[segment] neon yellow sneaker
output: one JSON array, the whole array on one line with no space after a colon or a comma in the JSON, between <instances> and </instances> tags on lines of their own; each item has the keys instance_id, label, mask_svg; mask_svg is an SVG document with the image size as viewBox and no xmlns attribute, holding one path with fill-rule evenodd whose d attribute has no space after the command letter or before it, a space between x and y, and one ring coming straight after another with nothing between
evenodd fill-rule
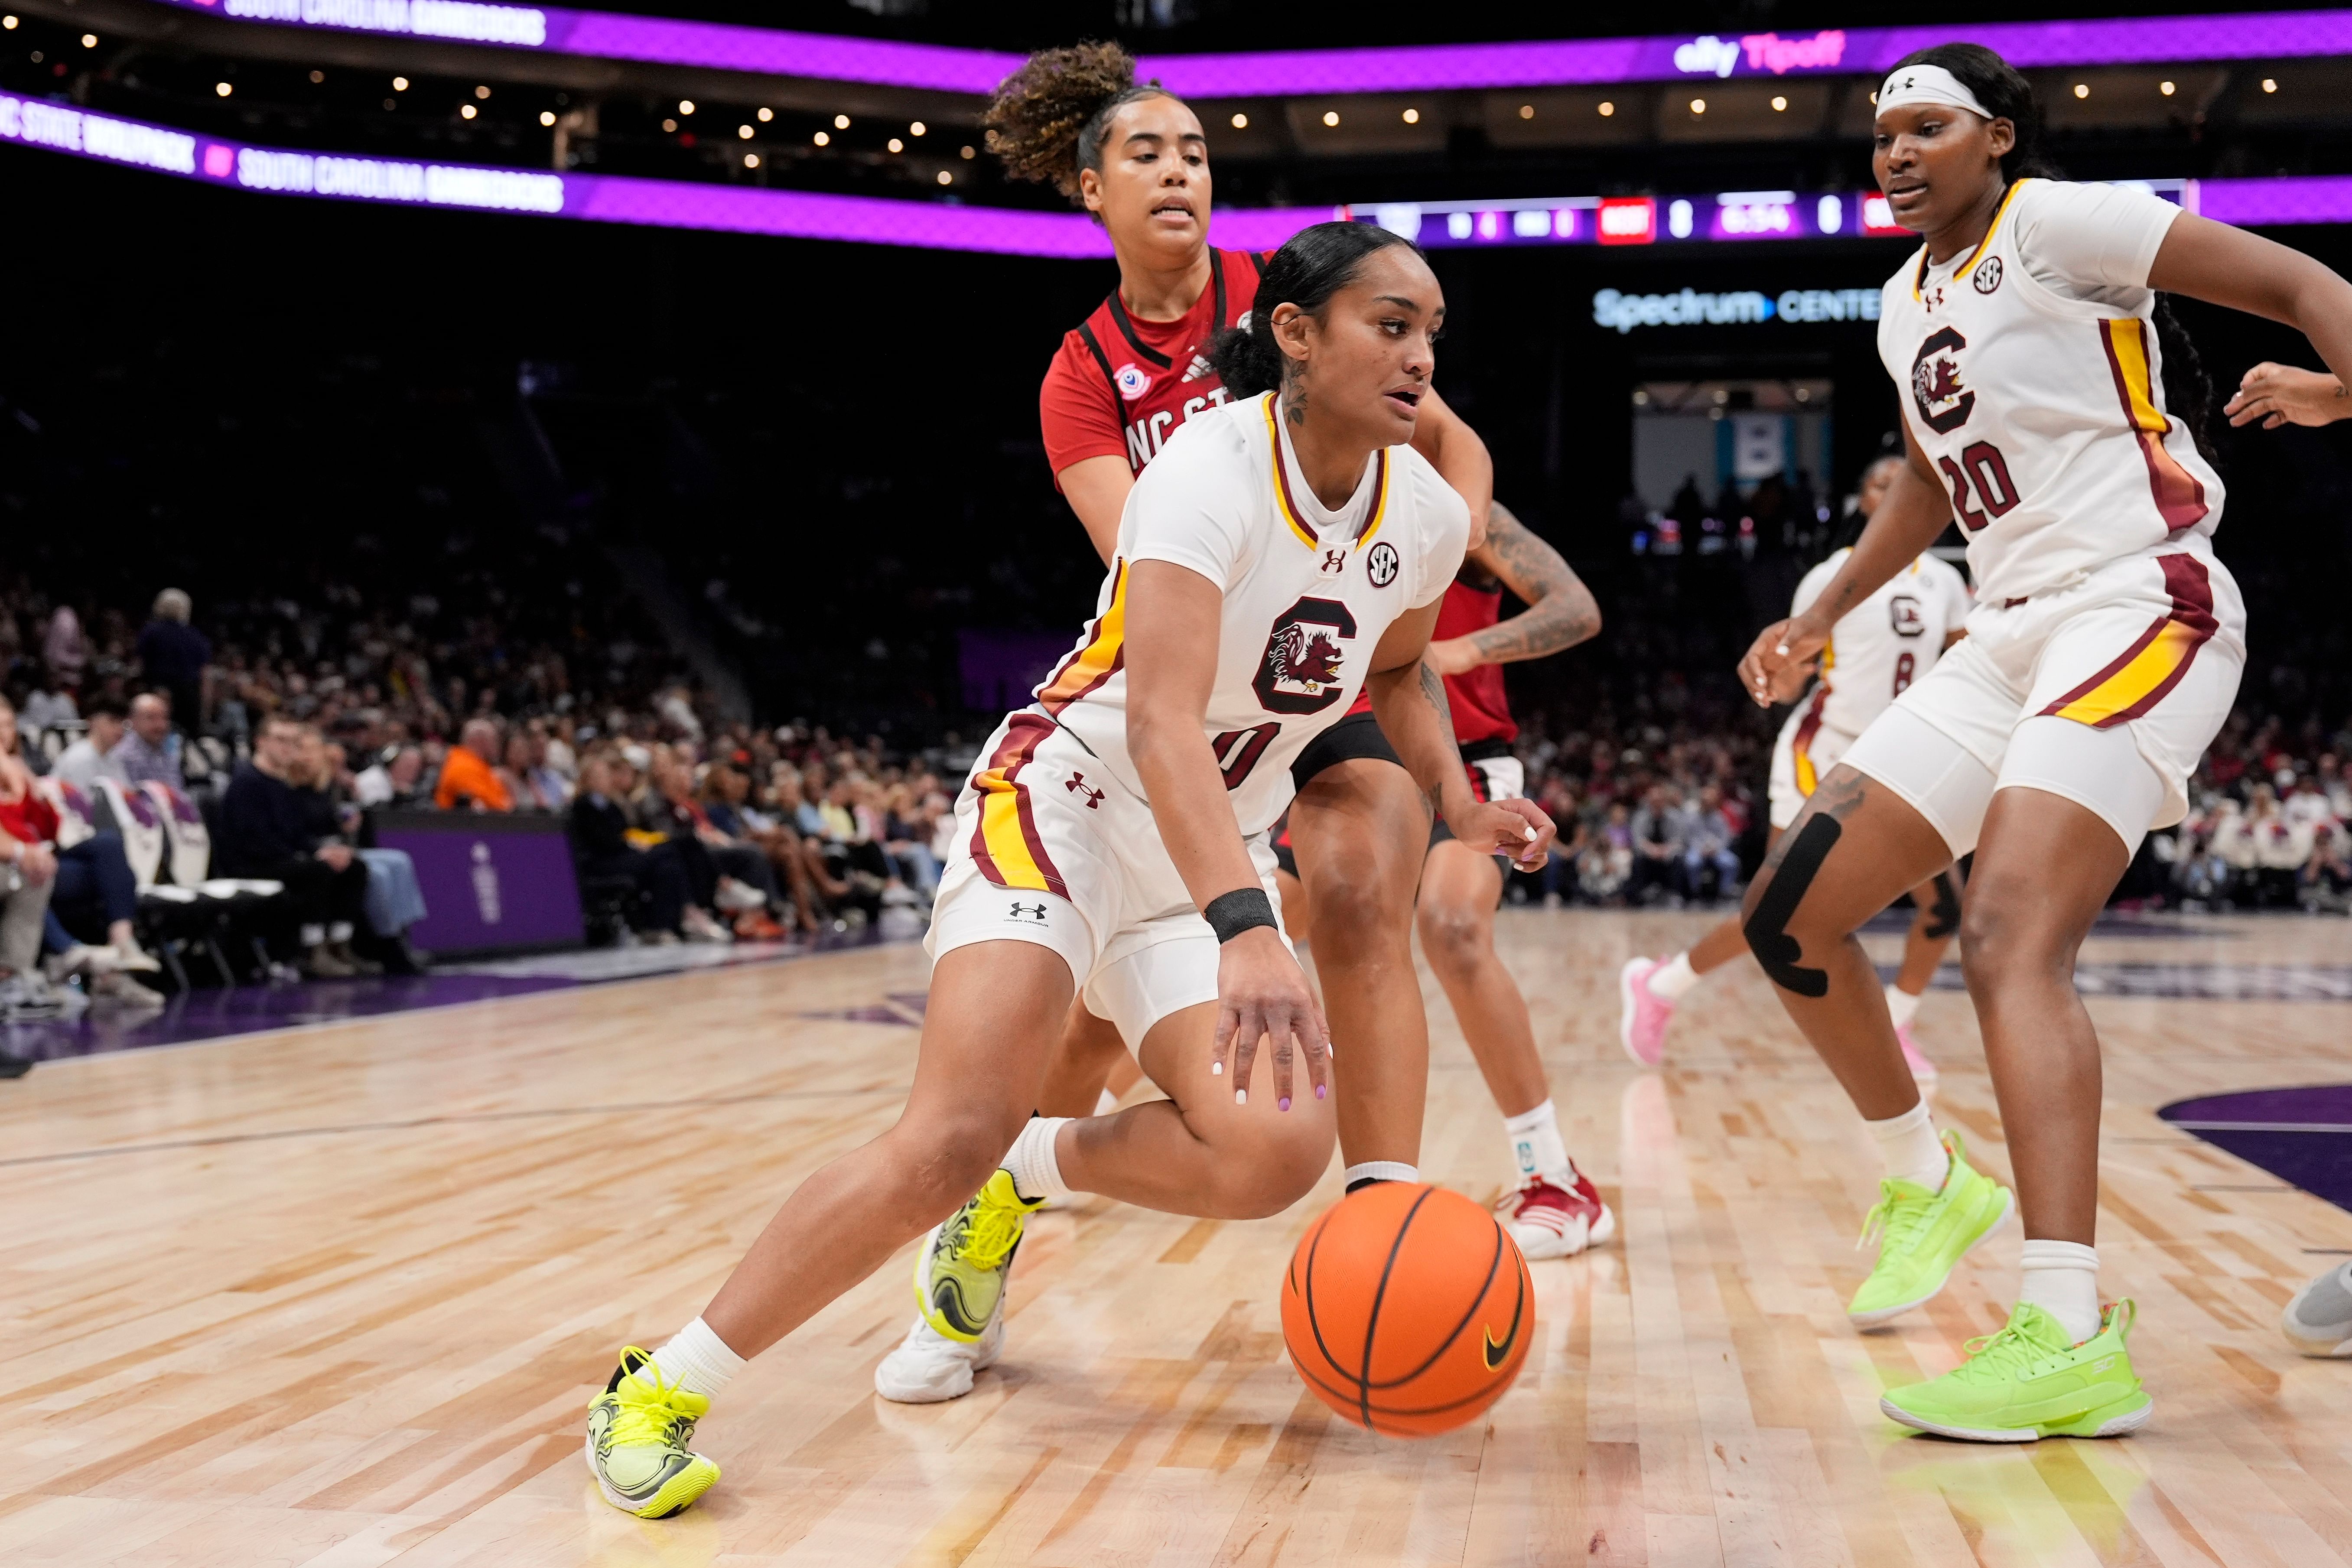
<instances>
[{"instance_id":1,"label":"neon yellow sneaker","mask_svg":"<svg viewBox=\"0 0 2352 1568\"><path fill-rule=\"evenodd\" d=\"M980 1342L1002 1311L1009 1269L1024 1232L1026 1217L1044 1206L1043 1199L1033 1203L1021 1197L1009 1173L1000 1167L972 1199L933 1232L916 1258L914 1285L921 1315L929 1327L946 1339L972 1345Z\"/></svg>"},{"instance_id":2,"label":"neon yellow sneaker","mask_svg":"<svg viewBox=\"0 0 2352 1568\"><path fill-rule=\"evenodd\" d=\"M2110 1304L2096 1335L2071 1346L2056 1320L2040 1306L2020 1302L2000 1332L1968 1342L1970 1359L1942 1377L1891 1391L1880 1400L1884 1414L1906 1426L1948 1437L1982 1442L2024 1442L2053 1436L2102 1437L2129 1434L2147 1423L2153 1405L2133 1369L2125 1341L2137 1314L2131 1300Z\"/></svg>"},{"instance_id":3,"label":"neon yellow sneaker","mask_svg":"<svg viewBox=\"0 0 2352 1568\"><path fill-rule=\"evenodd\" d=\"M1858 1245L1866 1244L1875 1232L1881 1239L1878 1260L1848 1307L1849 1320L1860 1328L1876 1327L1933 1298L1943 1288L1954 1266L2007 1218L2014 1204L2011 1191L1967 1164L1958 1132L1947 1129L1941 1139L1949 1159L1946 1182L1937 1193L1902 1178L1882 1178L1882 1200L1869 1213Z\"/></svg>"},{"instance_id":4,"label":"neon yellow sneaker","mask_svg":"<svg viewBox=\"0 0 2352 1568\"><path fill-rule=\"evenodd\" d=\"M604 1393L592 1401L587 1421L586 1460L606 1501L644 1520L664 1519L678 1513L697 1500L720 1476L717 1464L685 1448L698 1422L709 1409L709 1399L663 1382L646 1352L634 1345L624 1350L617 1368Z\"/></svg>"}]
</instances>

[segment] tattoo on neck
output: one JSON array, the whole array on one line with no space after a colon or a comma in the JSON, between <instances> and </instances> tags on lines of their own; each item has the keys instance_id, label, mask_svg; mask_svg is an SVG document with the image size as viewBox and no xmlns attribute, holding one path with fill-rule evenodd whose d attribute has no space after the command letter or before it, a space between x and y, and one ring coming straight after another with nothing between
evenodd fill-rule
<instances>
[{"instance_id":1,"label":"tattoo on neck","mask_svg":"<svg viewBox=\"0 0 2352 1568\"><path fill-rule=\"evenodd\" d=\"M1296 362L1286 361L1283 374L1283 387L1281 398L1288 422L1294 426L1303 426L1307 404L1303 380Z\"/></svg>"}]
</instances>

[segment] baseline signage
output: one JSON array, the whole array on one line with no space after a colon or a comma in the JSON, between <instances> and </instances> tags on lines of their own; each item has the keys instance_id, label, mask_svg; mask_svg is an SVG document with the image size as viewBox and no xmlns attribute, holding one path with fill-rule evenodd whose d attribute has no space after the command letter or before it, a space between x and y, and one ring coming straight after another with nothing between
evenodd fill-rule
<instances>
[{"instance_id":1,"label":"baseline signage","mask_svg":"<svg viewBox=\"0 0 2352 1568\"><path fill-rule=\"evenodd\" d=\"M1881 314L1881 293L1875 287L1827 289L1787 289L1772 295L1755 290L1705 292L1687 289L1669 293L1626 293L1614 289L1601 289L1592 298L1593 321L1624 335L1637 327L1754 324L1777 321L1789 322L1875 321Z\"/></svg>"},{"instance_id":2,"label":"baseline signage","mask_svg":"<svg viewBox=\"0 0 2352 1568\"><path fill-rule=\"evenodd\" d=\"M1781 36L1776 32L1144 57L1138 73L1189 98L1248 98L1624 83L1639 81L1832 74L1882 74L1916 48L1959 40L1989 45L2019 68L2352 55L2352 11L2339 9L1990 24L1948 18L1927 26L1833 28ZM164 0L185 9L268 25L468 41L548 52L987 96L1023 62L1017 54L585 10L452 0Z\"/></svg>"}]
</instances>

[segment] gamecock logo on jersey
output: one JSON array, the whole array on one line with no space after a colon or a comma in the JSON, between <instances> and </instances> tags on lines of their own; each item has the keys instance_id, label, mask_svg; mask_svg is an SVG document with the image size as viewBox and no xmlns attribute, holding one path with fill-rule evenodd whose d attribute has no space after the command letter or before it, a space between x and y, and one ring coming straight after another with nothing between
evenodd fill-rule
<instances>
[{"instance_id":1,"label":"gamecock logo on jersey","mask_svg":"<svg viewBox=\"0 0 2352 1568\"><path fill-rule=\"evenodd\" d=\"M1141 398L1150 389L1151 377L1135 363L1129 363L1120 366L1114 374L1113 379L1124 399L1133 401Z\"/></svg>"},{"instance_id":2,"label":"gamecock logo on jersey","mask_svg":"<svg viewBox=\"0 0 2352 1568\"><path fill-rule=\"evenodd\" d=\"M1306 596L1276 619L1253 688L1263 708L1269 712L1299 715L1316 713L1336 702L1341 695L1347 642L1355 637L1359 626L1349 607L1339 601Z\"/></svg>"},{"instance_id":3,"label":"gamecock logo on jersey","mask_svg":"<svg viewBox=\"0 0 2352 1568\"><path fill-rule=\"evenodd\" d=\"M1926 622L1920 600L1910 595L1895 595L1889 601L1891 630L1899 637L1909 638L1925 635Z\"/></svg>"},{"instance_id":4,"label":"gamecock logo on jersey","mask_svg":"<svg viewBox=\"0 0 2352 1568\"><path fill-rule=\"evenodd\" d=\"M1969 418L1977 397L1974 392L1962 387L1957 353L1967 346L1967 341L1957 330L1947 327L1927 337L1915 358L1911 377L1911 393L1923 423L1937 434L1947 434L1961 426Z\"/></svg>"}]
</instances>

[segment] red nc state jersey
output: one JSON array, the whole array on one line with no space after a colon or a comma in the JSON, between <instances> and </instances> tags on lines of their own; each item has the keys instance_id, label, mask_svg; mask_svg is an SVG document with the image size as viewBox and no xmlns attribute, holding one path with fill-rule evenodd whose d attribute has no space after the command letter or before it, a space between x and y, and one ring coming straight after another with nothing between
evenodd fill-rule
<instances>
[{"instance_id":1,"label":"red nc state jersey","mask_svg":"<svg viewBox=\"0 0 2352 1568\"><path fill-rule=\"evenodd\" d=\"M1511 741L1517 737L1517 726L1509 712L1501 666L1486 664L1462 675L1447 675L1444 679L1456 743L1461 746L1482 741ZM1503 586L1474 564L1465 562L1445 592L1432 635L1432 642L1469 635L1498 623ZM1369 691L1360 695L1349 710L1349 716L1373 711Z\"/></svg>"},{"instance_id":2,"label":"red nc state jersey","mask_svg":"<svg viewBox=\"0 0 2352 1568\"><path fill-rule=\"evenodd\" d=\"M1082 324L1066 334L1047 372L1040 392L1041 425L1051 468L1056 475L1078 461L1099 456L1125 456L1138 475L1188 418L1231 400L1207 357L1216 334L1227 327L1245 325L1257 285L1263 258L1245 252L1212 250L1210 284L1186 316L1169 322L1134 318L1115 290Z\"/></svg>"}]
</instances>

